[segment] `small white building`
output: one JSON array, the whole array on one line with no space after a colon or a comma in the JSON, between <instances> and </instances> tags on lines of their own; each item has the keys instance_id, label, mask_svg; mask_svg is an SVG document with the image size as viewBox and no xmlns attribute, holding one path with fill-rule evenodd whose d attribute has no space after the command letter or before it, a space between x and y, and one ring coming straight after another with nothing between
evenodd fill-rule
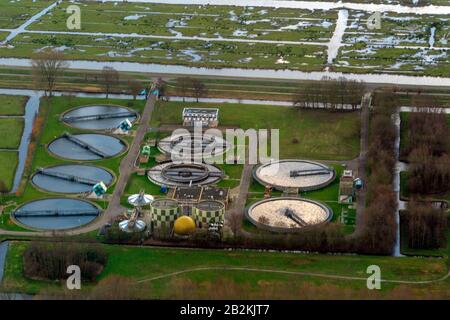
<instances>
[{"instance_id":1,"label":"small white building","mask_svg":"<svg viewBox=\"0 0 450 320\"><path fill-rule=\"evenodd\" d=\"M215 108L184 108L182 113L183 121L183 126L193 126L197 122L201 122L202 127L217 127L219 118L219 109Z\"/></svg>"}]
</instances>

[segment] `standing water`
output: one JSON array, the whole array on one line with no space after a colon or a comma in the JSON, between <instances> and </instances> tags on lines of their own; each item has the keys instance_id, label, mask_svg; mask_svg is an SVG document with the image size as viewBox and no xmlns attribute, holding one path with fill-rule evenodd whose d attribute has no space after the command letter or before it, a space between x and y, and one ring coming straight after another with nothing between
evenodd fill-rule
<instances>
[{"instance_id":1,"label":"standing water","mask_svg":"<svg viewBox=\"0 0 450 320\"><path fill-rule=\"evenodd\" d=\"M327 63L332 64L334 60L337 56L340 48L342 44L342 40L347 27L348 17L348 10L343 9L339 11L335 30L333 35L329 43L328 48L328 58Z\"/></svg>"},{"instance_id":2,"label":"standing water","mask_svg":"<svg viewBox=\"0 0 450 320\"><path fill-rule=\"evenodd\" d=\"M21 140L18 151L18 163L14 178L13 185L11 192L13 193L17 191L25 166L26 159L28 151L28 146L30 141L31 135L32 130L35 117L39 110L39 106L40 98L43 94L40 92L34 92L27 90L4 89L0 89L0 94L11 95L20 95L29 97L25 107L24 123L24 127Z\"/></svg>"},{"instance_id":3,"label":"standing water","mask_svg":"<svg viewBox=\"0 0 450 320\"><path fill-rule=\"evenodd\" d=\"M396 162L393 185L395 194L396 192L397 208L395 218L397 226L396 238L395 247L394 245L393 255L397 257L402 256L400 249L400 211L405 209L405 203L400 200L400 173L402 169L402 165L399 161L400 141L400 136L401 120L399 111L397 110L393 116L396 129L396 137L394 147Z\"/></svg>"},{"instance_id":4,"label":"standing water","mask_svg":"<svg viewBox=\"0 0 450 320\"><path fill-rule=\"evenodd\" d=\"M13 187L11 192L16 192L19 186L25 166L28 150L29 143L31 138L34 120L38 112L39 108L39 103L40 97L33 95L35 96L30 96L25 108L25 123L23 132L19 148L19 160L14 179Z\"/></svg>"}]
</instances>

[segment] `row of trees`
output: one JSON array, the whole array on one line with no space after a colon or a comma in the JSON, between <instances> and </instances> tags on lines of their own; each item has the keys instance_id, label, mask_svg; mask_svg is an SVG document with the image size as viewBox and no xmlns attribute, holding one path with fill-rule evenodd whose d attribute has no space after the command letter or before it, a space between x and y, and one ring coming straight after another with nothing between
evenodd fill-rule
<instances>
[{"instance_id":1,"label":"row of trees","mask_svg":"<svg viewBox=\"0 0 450 320\"><path fill-rule=\"evenodd\" d=\"M395 213L397 206L396 196L393 190L393 181L396 159L394 148L395 147L396 133L395 127L392 118L392 113L398 102L393 94L384 91L376 100L376 105L374 113L370 123L370 141L367 159L367 163L370 174L367 184L368 186L368 192L367 197L368 205L366 209L362 235L358 240L360 243L360 252L383 254L391 254L395 244L397 225L395 217Z\"/></svg>"},{"instance_id":2,"label":"row of trees","mask_svg":"<svg viewBox=\"0 0 450 320\"><path fill-rule=\"evenodd\" d=\"M198 102L200 98L206 96L208 92L208 90L205 84L200 80L195 78L185 77L181 77L176 79L176 86L180 95L183 97L183 101L184 101L186 96L192 96L197 99L195 100Z\"/></svg>"},{"instance_id":3,"label":"row of trees","mask_svg":"<svg viewBox=\"0 0 450 320\"><path fill-rule=\"evenodd\" d=\"M334 110L357 109L366 90L366 86L363 82L354 80L349 80L345 78L333 79L325 77L320 81L310 82L302 85L294 95L293 100L294 106L302 108L324 108Z\"/></svg>"},{"instance_id":4,"label":"row of trees","mask_svg":"<svg viewBox=\"0 0 450 320\"><path fill-rule=\"evenodd\" d=\"M420 194L424 195L431 194L443 194L450 191L450 169L449 130L446 114L430 108L421 108L418 112L410 113L408 120L408 147L406 151L407 158L410 163L408 185L408 189L411 194Z\"/></svg>"},{"instance_id":5,"label":"row of trees","mask_svg":"<svg viewBox=\"0 0 450 320\"><path fill-rule=\"evenodd\" d=\"M36 89L45 89L45 94L51 97L56 87L57 83L63 76L69 65L65 59L64 54L56 50L46 49L37 54L32 61L32 72ZM111 93L120 89L123 85L119 72L113 68L106 65L98 74L94 76L96 82L100 84L106 94L107 99ZM127 93L133 95L135 99L142 90L142 83L133 79L125 79L127 89Z\"/></svg>"},{"instance_id":6,"label":"row of trees","mask_svg":"<svg viewBox=\"0 0 450 320\"><path fill-rule=\"evenodd\" d=\"M33 58L32 63L33 78L37 89L44 89L47 95L52 96L58 82L63 76L69 65L64 54L62 52L48 48L40 52ZM112 92L126 92L131 95L136 99L137 95L147 86L143 82L130 78L122 78L119 72L110 66L106 66L98 73L93 76L94 80L101 86L105 93L107 99ZM201 80L188 77L181 77L176 80L176 85L178 92L182 97L189 96L195 97L198 103L199 98L206 96L208 92L206 85ZM158 81L158 85L160 97L164 97L166 93L166 83L160 78ZM86 74L85 78L86 82L88 77Z\"/></svg>"},{"instance_id":7,"label":"row of trees","mask_svg":"<svg viewBox=\"0 0 450 320\"><path fill-rule=\"evenodd\" d=\"M407 215L402 216L402 222L406 223L408 236L408 247L415 249L435 249L445 245L446 241L447 216L445 211L439 208L433 208L429 203L413 201L408 202Z\"/></svg>"},{"instance_id":8,"label":"row of trees","mask_svg":"<svg viewBox=\"0 0 450 320\"><path fill-rule=\"evenodd\" d=\"M67 267L71 265L76 265L80 267L82 279L93 281L99 275L107 261L107 254L100 246L92 244L59 243L32 242L27 248L24 254L24 272L27 277L34 278L54 280L62 280L68 278Z\"/></svg>"}]
</instances>

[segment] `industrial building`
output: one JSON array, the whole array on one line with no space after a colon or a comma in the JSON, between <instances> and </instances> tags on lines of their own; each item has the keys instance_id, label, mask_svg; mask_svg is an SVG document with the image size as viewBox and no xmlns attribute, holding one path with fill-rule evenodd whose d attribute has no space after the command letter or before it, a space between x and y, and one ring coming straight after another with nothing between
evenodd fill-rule
<instances>
[{"instance_id":1,"label":"industrial building","mask_svg":"<svg viewBox=\"0 0 450 320\"><path fill-rule=\"evenodd\" d=\"M183 121L183 126L188 126L192 127L197 123L201 123L202 127L206 127L213 128L218 126L219 116L219 109L215 108L184 108L182 113Z\"/></svg>"}]
</instances>

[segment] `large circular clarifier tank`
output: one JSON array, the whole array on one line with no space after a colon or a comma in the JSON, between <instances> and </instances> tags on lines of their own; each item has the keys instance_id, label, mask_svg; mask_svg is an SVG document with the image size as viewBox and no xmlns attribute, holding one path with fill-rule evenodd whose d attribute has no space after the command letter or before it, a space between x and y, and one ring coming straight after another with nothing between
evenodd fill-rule
<instances>
[{"instance_id":1,"label":"large circular clarifier tank","mask_svg":"<svg viewBox=\"0 0 450 320\"><path fill-rule=\"evenodd\" d=\"M29 202L14 210L13 214L15 219L24 225L34 229L53 230L58 230L75 228L89 223L98 217L101 211L97 206L90 202L78 199L62 198L49 198Z\"/></svg>"},{"instance_id":2,"label":"large circular clarifier tank","mask_svg":"<svg viewBox=\"0 0 450 320\"><path fill-rule=\"evenodd\" d=\"M130 122L134 122L137 118L137 113L133 110L124 107L112 105L94 105L92 106L83 106L67 111L62 117L62 121L71 126L82 129L95 130L116 129L123 120L128 119Z\"/></svg>"},{"instance_id":3,"label":"large circular clarifier tank","mask_svg":"<svg viewBox=\"0 0 450 320\"><path fill-rule=\"evenodd\" d=\"M74 135L69 135L76 140L72 140L65 135L54 140L49 144L48 148L50 152L59 157L71 160L98 160L113 157L124 151L126 146L124 142L117 138L112 136L100 134L76 134ZM82 145L82 144L86 144L91 147L90 149ZM76 141L83 143L81 144L74 142Z\"/></svg>"},{"instance_id":4,"label":"large circular clarifier tank","mask_svg":"<svg viewBox=\"0 0 450 320\"><path fill-rule=\"evenodd\" d=\"M335 170L323 164L316 162L304 160L297 160L281 160L261 165L254 172L254 178L260 183L265 186L270 186L282 191L289 189L297 189L300 191L306 191L319 189L324 187L331 183L335 177Z\"/></svg>"},{"instance_id":5,"label":"large circular clarifier tank","mask_svg":"<svg viewBox=\"0 0 450 320\"><path fill-rule=\"evenodd\" d=\"M148 171L147 175L150 181L158 185L164 185L173 187L178 186L192 186L207 185L216 183L222 179L223 173L219 168L211 164L195 163L178 164L171 162L167 162L156 165Z\"/></svg>"},{"instance_id":6,"label":"large circular clarifier tank","mask_svg":"<svg viewBox=\"0 0 450 320\"><path fill-rule=\"evenodd\" d=\"M32 182L39 188L50 192L61 193L84 193L92 191L92 186L101 181L108 186L113 182L113 174L103 168L87 165L60 165L58 166L50 167L39 170L32 176Z\"/></svg>"},{"instance_id":7,"label":"large circular clarifier tank","mask_svg":"<svg viewBox=\"0 0 450 320\"><path fill-rule=\"evenodd\" d=\"M259 201L254 204L246 211L246 215L250 222L262 229L278 232L293 232L316 226L323 225L331 220L333 213L331 209L319 202L308 199L291 197L282 197L278 198L271 198Z\"/></svg>"}]
</instances>

